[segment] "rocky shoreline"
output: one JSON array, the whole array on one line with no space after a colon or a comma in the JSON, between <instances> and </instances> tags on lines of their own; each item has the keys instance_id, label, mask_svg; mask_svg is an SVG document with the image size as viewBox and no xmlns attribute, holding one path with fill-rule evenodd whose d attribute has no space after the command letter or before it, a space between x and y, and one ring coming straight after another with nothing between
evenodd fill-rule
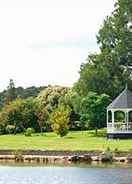
<instances>
[{"instance_id":1,"label":"rocky shoreline","mask_svg":"<svg viewBox=\"0 0 132 184\"><path fill-rule=\"evenodd\" d=\"M33 150L0 150L0 162L12 162L31 163L51 164L63 164L82 163L88 164L93 163L132 163L132 152L113 152L109 150L103 152L99 151L51 151Z\"/></svg>"}]
</instances>

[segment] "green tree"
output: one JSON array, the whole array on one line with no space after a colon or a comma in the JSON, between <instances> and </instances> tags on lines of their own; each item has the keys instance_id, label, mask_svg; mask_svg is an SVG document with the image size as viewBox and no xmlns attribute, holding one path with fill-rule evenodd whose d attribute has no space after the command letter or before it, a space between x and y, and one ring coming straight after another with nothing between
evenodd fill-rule
<instances>
[{"instance_id":1,"label":"green tree","mask_svg":"<svg viewBox=\"0 0 132 184\"><path fill-rule=\"evenodd\" d=\"M72 129L78 129L77 123L75 122L79 121L80 117L79 110L80 101L80 97L79 97L77 92L72 88L73 89L69 89L65 95L61 97L60 96L59 103L60 104L61 104L65 106L66 107L70 107L71 111L70 110L69 124L69 128Z\"/></svg>"},{"instance_id":2,"label":"green tree","mask_svg":"<svg viewBox=\"0 0 132 184\"><path fill-rule=\"evenodd\" d=\"M117 59L116 60L116 62L125 67L126 66L132 66L132 44L131 46L132 40L132 4L131 0L117 0L117 3L115 4L115 8L111 15L112 16L107 17L105 20L103 25L99 31L97 38L97 40L100 46L101 51L107 50L109 57Z\"/></svg>"},{"instance_id":3,"label":"green tree","mask_svg":"<svg viewBox=\"0 0 132 184\"><path fill-rule=\"evenodd\" d=\"M80 95L86 96L89 91L93 91L99 94L105 93L109 95L112 99L116 96L122 91L125 86L126 82L129 84L129 88L132 89L132 32L132 4L131 0L117 0L117 3L115 4L115 8L111 15L106 18L98 33L97 38L97 42L100 48L100 54L92 54L88 56L87 63L82 64L80 70L80 76L79 81L75 84L75 88Z\"/></svg>"},{"instance_id":4,"label":"green tree","mask_svg":"<svg viewBox=\"0 0 132 184\"><path fill-rule=\"evenodd\" d=\"M56 107L57 109L57 107L59 103L59 99L67 93L69 89L68 87L56 86L50 86L44 90L39 94L37 98L41 100L42 102L43 100L43 104L47 107L48 110L52 112Z\"/></svg>"},{"instance_id":5,"label":"green tree","mask_svg":"<svg viewBox=\"0 0 132 184\"><path fill-rule=\"evenodd\" d=\"M10 101L14 100L16 98L11 98L11 100L10 99L10 94L9 87L10 86L12 86L12 87L10 87L12 89L13 86L15 87L15 88L13 88L14 93L13 91L14 94L16 94L12 96L17 96L17 98L25 99L31 97L37 97L40 92L41 91L47 88L45 87L47 86L43 86L37 87L33 86L26 88L20 87L16 87L15 86L14 84L12 85L13 84L9 85L7 89L8 90L2 90L4 91L0 92L0 110L6 103L7 105ZM12 80L11 84L13 82Z\"/></svg>"},{"instance_id":6,"label":"green tree","mask_svg":"<svg viewBox=\"0 0 132 184\"><path fill-rule=\"evenodd\" d=\"M5 128L9 129L9 128L14 126L14 132L17 129L20 133L23 130L22 125L22 117L21 113L23 109L23 101L21 99L17 99L13 101L8 104L3 108L2 109L0 112L0 122L3 127L3 128L7 129Z\"/></svg>"},{"instance_id":7,"label":"green tree","mask_svg":"<svg viewBox=\"0 0 132 184\"><path fill-rule=\"evenodd\" d=\"M87 96L83 98L82 98L80 106L81 106L81 111L80 109L81 116L81 120L83 124L85 120L89 125L89 127L94 128L97 134L98 127L99 128L101 128L105 126L106 124L106 108L107 106L110 102L109 96L105 94L99 95L96 94L98 93L90 92L89 92Z\"/></svg>"},{"instance_id":8,"label":"green tree","mask_svg":"<svg viewBox=\"0 0 132 184\"><path fill-rule=\"evenodd\" d=\"M4 106L0 112L0 122L2 126L9 129L9 127L15 126L16 133L17 132L22 132L29 127L30 127L36 130L34 131L39 131L40 128L38 122L38 116L36 114L36 109L38 108L36 99L30 98L29 98L25 100L19 99L17 99ZM13 126L8 126L11 125Z\"/></svg>"},{"instance_id":9,"label":"green tree","mask_svg":"<svg viewBox=\"0 0 132 184\"><path fill-rule=\"evenodd\" d=\"M9 84L8 88L7 86L6 99L5 100L7 104L16 99L17 98L17 94L15 86L13 79L10 79Z\"/></svg>"},{"instance_id":10,"label":"green tree","mask_svg":"<svg viewBox=\"0 0 132 184\"><path fill-rule=\"evenodd\" d=\"M63 105L59 105L61 106L58 106L58 108L52 112L50 119L52 129L57 135L61 135L59 136L61 137L65 136L68 132L69 127L68 126L69 120L70 110L69 108L65 108Z\"/></svg>"},{"instance_id":11,"label":"green tree","mask_svg":"<svg viewBox=\"0 0 132 184\"><path fill-rule=\"evenodd\" d=\"M38 100L37 102L36 98L31 97L29 98L28 98L24 100L23 101L23 105L24 107L21 113L22 114L23 122L23 127L27 129L29 127L33 128L36 132L39 132L40 128L38 122L38 117L36 113L36 111L38 108Z\"/></svg>"},{"instance_id":12,"label":"green tree","mask_svg":"<svg viewBox=\"0 0 132 184\"><path fill-rule=\"evenodd\" d=\"M40 100L38 100L38 104L36 109L35 112L36 110L37 121L39 125L41 134L43 131L43 130L48 131L52 128L51 127L50 124L48 120L49 118L49 114L48 110L44 106Z\"/></svg>"}]
</instances>

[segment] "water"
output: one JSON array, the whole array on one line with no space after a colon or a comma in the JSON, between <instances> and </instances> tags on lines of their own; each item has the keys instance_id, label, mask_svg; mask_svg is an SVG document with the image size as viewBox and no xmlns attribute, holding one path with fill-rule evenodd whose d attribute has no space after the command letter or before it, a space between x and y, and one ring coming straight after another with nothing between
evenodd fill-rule
<instances>
[{"instance_id":1,"label":"water","mask_svg":"<svg viewBox=\"0 0 132 184\"><path fill-rule=\"evenodd\" d=\"M13 166L15 167L9 166L0 166L0 184L132 184L132 169L130 168L89 168L69 167L29 167L31 166L25 167L26 166L22 167Z\"/></svg>"}]
</instances>

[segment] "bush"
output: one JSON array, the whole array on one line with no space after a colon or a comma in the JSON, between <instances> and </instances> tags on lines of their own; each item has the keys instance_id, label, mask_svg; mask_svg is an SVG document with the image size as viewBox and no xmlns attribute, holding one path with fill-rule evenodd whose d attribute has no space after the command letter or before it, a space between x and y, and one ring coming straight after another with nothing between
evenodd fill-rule
<instances>
[{"instance_id":1,"label":"bush","mask_svg":"<svg viewBox=\"0 0 132 184\"><path fill-rule=\"evenodd\" d=\"M103 129L99 129L97 135L94 136L101 137L106 137L107 135L107 129L105 128L101 128Z\"/></svg>"},{"instance_id":2,"label":"bush","mask_svg":"<svg viewBox=\"0 0 132 184\"><path fill-rule=\"evenodd\" d=\"M118 111L116 111L115 114L115 121L118 122L124 122L125 120L125 116L124 112Z\"/></svg>"},{"instance_id":3,"label":"bush","mask_svg":"<svg viewBox=\"0 0 132 184\"><path fill-rule=\"evenodd\" d=\"M33 136L31 135L35 132L33 128L27 128L25 134L25 136Z\"/></svg>"},{"instance_id":4,"label":"bush","mask_svg":"<svg viewBox=\"0 0 132 184\"><path fill-rule=\"evenodd\" d=\"M111 148L107 147L106 152L105 150L102 154L101 152L101 161L104 162L112 162L113 160L113 152L109 149Z\"/></svg>"}]
</instances>

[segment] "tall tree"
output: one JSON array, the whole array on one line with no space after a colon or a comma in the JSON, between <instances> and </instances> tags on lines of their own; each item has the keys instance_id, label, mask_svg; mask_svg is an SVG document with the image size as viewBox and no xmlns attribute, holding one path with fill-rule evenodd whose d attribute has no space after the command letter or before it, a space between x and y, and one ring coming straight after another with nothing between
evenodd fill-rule
<instances>
[{"instance_id":1,"label":"tall tree","mask_svg":"<svg viewBox=\"0 0 132 184\"><path fill-rule=\"evenodd\" d=\"M13 79L10 79L9 84L8 88L7 86L6 98L5 96L6 99L5 100L7 104L12 101L16 99L17 98L17 94L15 86Z\"/></svg>"},{"instance_id":2,"label":"tall tree","mask_svg":"<svg viewBox=\"0 0 132 184\"><path fill-rule=\"evenodd\" d=\"M111 15L106 18L98 33L97 38L97 42L100 48L100 54L92 54L88 56L87 63L81 65L80 72L80 78L75 86L77 91L82 95L86 95L89 91L93 91L99 94L105 93L109 95L113 98L122 90L127 82L132 90L132 32L132 4L131 0L118 0L116 4L115 3L115 8Z\"/></svg>"},{"instance_id":3,"label":"tall tree","mask_svg":"<svg viewBox=\"0 0 132 184\"><path fill-rule=\"evenodd\" d=\"M89 125L89 128L94 128L96 131L96 135L97 133L97 129L100 128L104 127L106 124L106 108L107 106L110 102L109 96L105 94L99 95L96 94L98 93L90 92L89 92L86 97L82 98L80 105L81 109L80 107L81 118L80 118L82 122L84 122L84 118Z\"/></svg>"}]
</instances>

